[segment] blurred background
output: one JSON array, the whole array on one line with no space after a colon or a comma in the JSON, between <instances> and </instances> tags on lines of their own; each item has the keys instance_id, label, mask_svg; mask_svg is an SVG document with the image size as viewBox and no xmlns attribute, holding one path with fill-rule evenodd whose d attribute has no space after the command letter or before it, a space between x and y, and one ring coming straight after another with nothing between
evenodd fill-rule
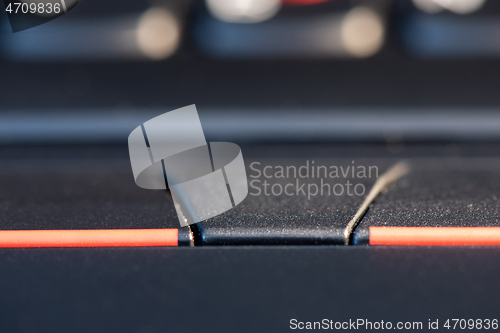
<instances>
[{"instance_id":1,"label":"blurred background","mask_svg":"<svg viewBox=\"0 0 500 333\"><path fill-rule=\"evenodd\" d=\"M491 0L229 0L83 1L65 15L46 24L13 34L4 10L0 15L0 143L4 146L62 144L125 144L128 135L137 125L159 114L187 105L196 104L208 139L238 142L386 142L392 144L406 142L447 142L496 141L500 139L500 13L500 2Z\"/></svg>"},{"instance_id":2,"label":"blurred background","mask_svg":"<svg viewBox=\"0 0 500 333\"><path fill-rule=\"evenodd\" d=\"M373 220L434 225L432 221L485 221L499 225L498 160L483 157L500 157L500 1L496 0L93 0L82 0L71 11L51 22L13 34L4 7L0 4L0 229L103 229L179 227L175 209L163 191L142 190L133 181L126 138L134 128L157 115L196 103L207 141L229 141L240 145L247 165L255 160L267 165L301 165L316 160L317 165L379 165L380 174L403 157L434 172L421 171L402 186L410 190L391 206L397 191L368 216ZM78 249L2 250L0 256L2 295L0 306L0 332L206 332L281 332L292 317L304 320L363 318L420 321L432 318L498 318L498 248L351 249L322 247L253 247L207 249ZM273 198L261 196L243 206L242 223L255 223L257 232L286 234L287 230L324 230L320 223L331 223L332 228L350 220L361 203L361 197L343 200L321 196L309 201L303 196Z\"/></svg>"}]
</instances>

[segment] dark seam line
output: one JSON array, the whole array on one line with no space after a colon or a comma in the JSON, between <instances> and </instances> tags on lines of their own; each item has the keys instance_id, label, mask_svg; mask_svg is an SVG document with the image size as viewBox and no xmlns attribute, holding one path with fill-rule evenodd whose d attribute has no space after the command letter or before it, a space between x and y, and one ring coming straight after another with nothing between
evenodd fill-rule
<instances>
[{"instance_id":1,"label":"dark seam line","mask_svg":"<svg viewBox=\"0 0 500 333\"><path fill-rule=\"evenodd\" d=\"M191 232L193 239L194 246L202 246L203 244L203 230L201 222L197 222L199 223L192 224L188 226Z\"/></svg>"},{"instance_id":2,"label":"dark seam line","mask_svg":"<svg viewBox=\"0 0 500 333\"><path fill-rule=\"evenodd\" d=\"M202 237L200 229L195 224L191 225L188 225L187 227L191 235L192 241L192 246L197 246L202 245ZM164 164L164 160L162 159L161 161L163 172L164 179L166 187L166 191L165 192L167 196L172 203L174 203L174 201L171 193L169 189L165 166Z\"/></svg>"}]
</instances>

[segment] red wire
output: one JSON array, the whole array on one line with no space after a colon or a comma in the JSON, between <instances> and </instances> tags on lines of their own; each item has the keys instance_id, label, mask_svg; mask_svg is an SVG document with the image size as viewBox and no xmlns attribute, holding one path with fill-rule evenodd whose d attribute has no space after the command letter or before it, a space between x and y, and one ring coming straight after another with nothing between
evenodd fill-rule
<instances>
[{"instance_id":1,"label":"red wire","mask_svg":"<svg viewBox=\"0 0 500 333\"><path fill-rule=\"evenodd\" d=\"M20 248L43 247L128 247L151 246L178 246L178 229L108 229L106 230L14 230L0 231L0 248Z\"/></svg>"},{"instance_id":2,"label":"red wire","mask_svg":"<svg viewBox=\"0 0 500 333\"><path fill-rule=\"evenodd\" d=\"M369 245L392 245L415 246L496 246L500 245L500 227L369 227Z\"/></svg>"}]
</instances>

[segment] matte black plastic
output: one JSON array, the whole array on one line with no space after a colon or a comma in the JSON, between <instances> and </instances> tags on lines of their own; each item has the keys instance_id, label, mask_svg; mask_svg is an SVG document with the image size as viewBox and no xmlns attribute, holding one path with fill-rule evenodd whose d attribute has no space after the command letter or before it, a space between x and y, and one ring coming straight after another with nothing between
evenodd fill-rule
<instances>
[{"instance_id":1,"label":"matte black plastic","mask_svg":"<svg viewBox=\"0 0 500 333\"><path fill-rule=\"evenodd\" d=\"M84 229L175 228L179 226L174 207L169 202L163 191L153 191L139 188L134 181L126 150L106 149L88 149L80 148L71 152L64 149L49 149L40 156L26 154L21 158L0 158L0 230L17 229Z\"/></svg>"},{"instance_id":2,"label":"matte black plastic","mask_svg":"<svg viewBox=\"0 0 500 333\"><path fill-rule=\"evenodd\" d=\"M381 160L371 159L356 160L354 165L352 159L315 156L312 152L301 157L292 157L294 152L290 152L290 158L271 158L266 155L264 159L245 158L250 185L254 180L261 181L257 187L263 191L257 196L258 190L250 186L250 192L245 200L230 211L200 223L202 245L344 245L344 230L348 223L353 217L377 178L374 172L371 178L355 178L350 174L346 177L334 178L325 178L323 181L317 177L303 178L295 178L291 172L288 178L267 178L262 175L260 178L253 178L259 173L248 167L255 161L260 161L260 171L266 166L273 166L268 171L267 175L271 175L278 165L302 167L309 160L310 171L314 160L314 168L320 165L329 167L334 166L345 168L355 166L377 166L380 173L386 169L390 162ZM326 183L332 186L339 184L343 185L344 191L343 195L336 195L331 191L327 194L328 187L324 187L323 195L308 196L308 188L310 184L312 192L316 185L320 188ZM363 188L363 195L357 195L353 191L349 194L347 190L347 183L359 185L358 189ZM262 186L264 181L269 181L269 195L265 195ZM284 193L277 195L287 184L292 184L289 189L290 196ZM304 184L304 193L298 192L297 188ZM271 190L271 185L276 185L275 195Z\"/></svg>"}]
</instances>

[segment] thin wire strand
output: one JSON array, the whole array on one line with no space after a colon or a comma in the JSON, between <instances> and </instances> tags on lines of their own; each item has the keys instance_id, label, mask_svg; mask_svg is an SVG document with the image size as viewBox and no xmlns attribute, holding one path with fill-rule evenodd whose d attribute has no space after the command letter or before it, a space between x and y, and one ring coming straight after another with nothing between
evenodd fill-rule
<instances>
[{"instance_id":1,"label":"thin wire strand","mask_svg":"<svg viewBox=\"0 0 500 333\"><path fill-rule=\"evenodd\" d=\"M366 213L368 209L371 204L388 186L396 181L405 175L409 172L409 164L405 161L401 161L392 167L381 176L377 180L354 216L350 221L344 230L344 244L349 246L350 239L355 229L361 221L363 217Z\"/></svg>"}]
</instances>

